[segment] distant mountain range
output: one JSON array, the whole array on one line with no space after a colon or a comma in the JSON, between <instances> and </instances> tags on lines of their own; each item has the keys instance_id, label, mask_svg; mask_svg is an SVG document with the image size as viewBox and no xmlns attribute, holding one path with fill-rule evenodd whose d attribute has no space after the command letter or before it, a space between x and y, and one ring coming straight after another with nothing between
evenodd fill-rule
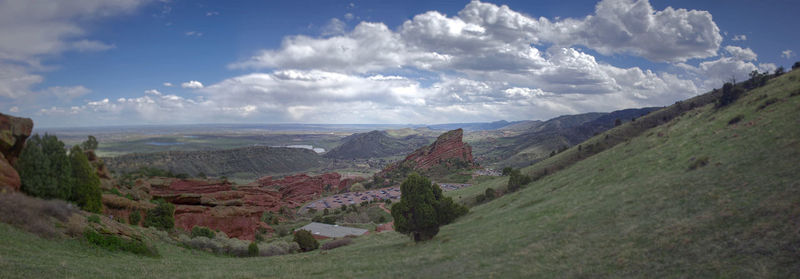
<instances>
[{"instance_id":1,"label":"distant mountain range","mask_svg":"<svg viewBox=\"0 0 800 279\"><path fill-rule=\"evenodd\" d=\"M477 160L483 164L489 163L498 166L512 166L519 167L528 165L534 162L548 157L552 152L572 146L584 141L595 134L600 133L614 127L618 118L621 124L661 108L651 107L647 108L620 110L608 113L590 113L561 116L545 121L523 121L504 126L498 130L512 132L516 135L505 137L487 137L471 143Z\"/></svg>"}]
</instances>

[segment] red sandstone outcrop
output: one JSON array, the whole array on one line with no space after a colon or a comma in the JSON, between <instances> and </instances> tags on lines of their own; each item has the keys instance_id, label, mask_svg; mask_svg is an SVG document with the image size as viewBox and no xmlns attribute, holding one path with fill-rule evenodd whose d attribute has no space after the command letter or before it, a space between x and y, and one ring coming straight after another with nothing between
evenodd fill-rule
<instances>
[{"instance_id":1,"label":"red sandstone outcrop","mask_svg":"<svg viewBox=\"0 0 800 279\"><path fill-rule=\"evenodd\" d=\"M454 165L457 167L474 167L475 165L472 155L472 150L470 145L462 141L463 133L463 129L456 129L445 133L439 136L435 142L430 145L421 148L408 155L404 160L390 165L383 170L378 176L386 176L390 173L400 169L407 169L415 171L425 172L437 166L444 166L448 167Z\"/></svg>"},{"instance_id":2,"label":"red sandstone outcrop","mask_svg":"<svg viewBox=\"0 0 800 279\"><path fill-rule=\"evenodd\" d=\"M33 121L28 118L20 118L7 115L0 113L0 189L9 188L14 191L18 191L21 185L21 181L18 173L13 167L21 152L27 139L30 135L33 127Z\"/></svg>"},{"instance_id":3,"label":"red sandstone outcrop","mask_svg":"<svg viewBox=\"0 0 800 279\"><path fill-rule=\"evenodd\" d=\"M176 205L175 215L175 225L189 231L195 226L203 226L222 231L230 237L253 240L259 227L267 231L273 230L260 220L265 211L277 212L282 207L293 208L318 197L325 191L337 191L348 187L359 179L353 178L342 179L339 173L328 173L317 176L302 174L289 176L279 179L264 177L249 185L234 185L226 181L218 180L187 180L172 178L154 178L143 181L136 181L137 185L148 185L149 194L154 198L162 198ZM114 215L126 215L122 211Z\"/></svg>"}]
</instances>

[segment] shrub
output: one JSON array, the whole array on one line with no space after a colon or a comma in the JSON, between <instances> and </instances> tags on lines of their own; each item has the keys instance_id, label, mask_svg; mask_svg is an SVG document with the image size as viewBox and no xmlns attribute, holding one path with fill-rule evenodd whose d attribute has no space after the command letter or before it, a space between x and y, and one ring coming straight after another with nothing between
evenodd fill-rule
<instances>
[{"instance_id":1,"label":"shrub","mask_svg":"<svg viewBox=\"0 0 800 279\"><path fill-rule=\"evenodd\" d=\"M507 188L509 192L513 192L517 190L522 186L527 184L531 182L532 181L530 177L526 175L521 174L520 169L516 169L511 172L507 186Z\"/></svg>"},{"instance_id":2,"label":"shrub","mask_svg":"<svg viewBox=\"0 0 800 279\"><path fill-rule=\"evenodd\" d=\"M718 99L717 107L723 107L728 105L736 101L744 92L742 88L735 85L731 83L725 83L722 89L722 94L719 100Z\"/></svg>"},{"instance_id":3,"label":"shrub","mask_svg":"<svg viewBox=\"0 0 800 279\"><path fill-rule=\"evenodd\" d=\"M87 217L87 221L93 223L99 224L100 222L101 221L99 216L97 215L91 215Z\"/></svg>"},{"instance_id":4,"label":"shrub","mask_svg":"<svg viewBox=\"0 0 800 279\"><path fill-rule=\"evenodd\" d=\"M482 202L486 201L486 197L485 194L480 194L476 196L476 203L484 203Z\"/></svg>"},{"instance_id":5,"label":"shrub","mask_svg":"<svg viewBox=\"0 0 800 279\"><path fill-rule=\"evenodd\" d=\"M708 164L709 160L710 159L706 156L704 156L694 160L692 164L691 163L688 169L690 170L694 170L698 168L702 167Z\"/></svg>"},{"instance_id":6,"label":"shrub","mask_svg":"<svg viewBox=\"0 0 800 279\"><path fill-rule=\"evenodd\" d=\"M111 251L121 251L130 252L138 255L142 255L152 257L158 257L159 255L156 249L148 246L144 243L140 241L129 239L124 239L114 235L101 234L91 229L87 229L84 233L84 238L90 243Z\"/></svg>"},{"instance_id":7,"label":"shrub","mask_svg":"<svg viewBox=\"0 0 800 279\"><path fill-rule=\"evenodd\" d=\"M138 210L134 210L130 213L129 218L129 223L133 225L138 225L141 220L141 215L139 211Z\"/></svg>"},{"instance_id":8,"label":"shrub","mask_svg":"<svg viewBox=\"0 0 800 279\"><path fill-rule=\"evenodd\" d=\"M259 256L271 256L288 254L296 252L300 250L299 245L295 242L289 242L278 241L267 244L259 244Z\"/></svg>"},{"instance_id":9,"label":"shrub","mask_svg":"<svg viewBox=\"0 0 800 279\"><path fill-rule=\"evenodd\" d=\"M777 102L779 100L775 98L771 98L766 100L757 108L757 110L761 110Z\"/></svg>"},{"instance_id":10,"label":"shrub","mask_svg":"<svg viewBox=\"0 0 800 279\"><path fill-rule=\"evenodd\" d=\"M386 205L391 205L392 203L391 199L385 199L384 202Z\"/></svg>"},{"instance_id":11,"label":"shrub","mask_svg":"<svg viewBox=\"0 0 800 279\"><path fill-rule=\"evenodd\" d=\"M283 237L288 235L290 230L289 229L288 227L284 226L277 226L276 228L275 226L275 231L278 235L279 237Z\"/></svg>"},{"instance_id":12,"label":"shrub","mask_svg":"<svg viewBox=\"0 0 800 279\"><path fill-rule=\"evenodd\" d=\"M253 257L258 256L259 254L259 248L256 242L251 242L248 246L248 256Z\"/></svg>"},{"instance_id":13,"label":"shrub","mask_svg":"<svg viewBox=\"0 0 800 279\"><path fill-rule=\"evenodd\" d=\"M447 224L451 222L456 218L467 213L468 209L462 205L456 203L450 198L443 195L440 187L431 184L430 180L416 173L411 173L401 185L401 200L393 205L391 210L395 223L394 225L397 232L408 234L416 241L420 241L429 240L439 232L439 226Z\"/></svg>"},{"instance_id":14,"label":"shrub","mask_svg":"<svg viewBox=\"0 0 800 279\"><path fill-rule=\"evenodd\" d=\"M795 62L792 66L792 70L794 70L800 68L800 61Z\"/></svg>"},{"instance_id":15,"label":"shrub","mask_svg":"<svg viewBox=\"0 0 800 279\"><path fill-rule=\"evenodd\" d=\"M215 236L215 232L209 228L208 227L198 226L194 226L192 229L191 233L191 237L193 238L201 236L209 238L214 238Z\"/></svg>"},{"instance_id":16,"label":"shrub","mask_svg":"<svg viewBox=\"0 0 800 279\"><path fill-rule=\"evenodd\" d=\"M61 200L45 200L33 197L27 196L21 193L10 193L6 194L0 194L0 222L6 223L42 237L55 237L60 234L57 227L53 223L54 221L64 223L68 222L71 215L77 212L73 205ZM83 230L81 228L79 233ZM67 229L70 229L68 225Z\"/></svg>"},{"instance_id":17,"label":"shrub","mask_svg":"<svg viewBox=\"0 0 800 279\"><path fill-rule=\"evenodd\" d=\"M496 197L496 193L494 189L492 188L487 188L484 194L487 200L491 200L495 198Z\"/></svg>"},{"instance_id":18,"label":"shrub","mask_svg":"<svg viewBox=\"0 0 800 279\"><path fill-rule=\"evenodd\" d=\"M509 167L504 167L502 170L502 175L505 176L510 175L513 170L513 168Z\"/></svg>"},{"instance_id":19,"label":"shrub","mask_svg":"<svg viewBox=\"0 0 800 279\"><path fill-rule=\"evenodd\" d=\"M733 118L729 120L728 125L731 125L740 122L743 118L745 116L741 115L738 115Z\"/></svg>"},{"instance_id":20,"label":"shrub","mask_svg":"<svg viewBox=\"0 0 800 279\"><path fill-rule=\"evenodd\" d=\"M350 238L344 238L342 239L338 239L330 241L322 245L321 249L324 250L329 250L348 245L352 243L352 239Z\"/></svg>"},{"instance_id":21,"label":"shrub","mask_svg":"<svg viewBox=\"0 0 800 279\"><path fill-rule=\"evenodd\" d=\"M174 228L174 205L162 200L156 200L157 205L155 208L148 210L147 215L144 222L144 226L149 227L154 227L163 230L168 230Z\"/></svg>"},{"instance_id":22,"label":"shrub","mask_svg":"<svg viewBox=\"0 0 800 279\"><path fill-rule=\"evenodd\" d=\"M293 241L297 243L302 251L305 252L311 251L317 249L319 245L318 241L314 238L311 232L306 230L299 230L294 233Z\"/></svg>"}]
</instances>

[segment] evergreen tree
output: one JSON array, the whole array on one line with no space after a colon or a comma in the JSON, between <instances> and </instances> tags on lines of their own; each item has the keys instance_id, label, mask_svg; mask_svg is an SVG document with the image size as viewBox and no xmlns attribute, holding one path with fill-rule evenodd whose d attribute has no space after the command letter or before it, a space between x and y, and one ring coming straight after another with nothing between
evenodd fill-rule
<instances>
[{"instance_id":1,"label":"evergreen tree","mask_svg":"<svg viewBox=\"0 0 800 279\"><path fill-rule=\"evenodd\" d=\"M81 148L84 150L94 150L96 149L98 145L98 141L97 140L94 136L90 135L89 135L87 140L85 141L81 144Z\"/></svg>"},{"instance_id":2,"label":"evergreen tree","mask_svg":"<svg viewBox=\"0 0 800 279\"><path fill-rule=\"evenodd\" d=\"M462 205L455 203L451 198L443 196L441 188L436 185L432 185L430 180L416 173L411 173L401 185L401 200L392 206L392 215L395 221L394 225L397 232L411 235L415 241L422 241L432 239L438 232L440 226L450 223L460 216L466 214L467 208Z\"/></svg>"},{"instance_id":3,"label":"evergreen tree","mask_svg":"<svg viewBox=\"0 0 800 279\"><path fill-rule=\"evenodd\" d=\"M72 196L72 173L69 159L66 153L63 142L59 141L56 136L52 136L46 134L41 138L37 133L33 137L29 138L16 166L22 181L21 191L33 196L48 199L55 199L69 200Z\"/></svg>"},{"instance_id":4,"label":"evergreen tree","mask_svg":"<svg viewBox=\"0 0 800 279\"><path fill-rule=\"evenodd\" d=\"M94 169L90 164L87 157L79 146L76 145L71 148L69 156L72 173L72 178L73 184L71 201L75 202L84 210L91 212L100 213L102 207L101 198L100 181Z\"/></svg>"}]
</instances>

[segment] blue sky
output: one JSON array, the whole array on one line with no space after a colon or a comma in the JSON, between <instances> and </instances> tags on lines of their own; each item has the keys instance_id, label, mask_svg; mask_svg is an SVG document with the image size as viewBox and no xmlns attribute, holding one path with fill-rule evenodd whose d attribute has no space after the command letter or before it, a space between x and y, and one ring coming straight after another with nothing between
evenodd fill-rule
<instances>
[{"instance_id":1,"label":"blue sky","mask_svg":"<svg viewBox=\"0 0 800 279\"><path fill-rule=\"evenodd\" d=\"M799 41L794 20L800 11L797 1L643 1L621 0L589 1L282 1L202 1L89 0L83 1L0 1L0 103L0 112L33 118L38 127L203 123L432 123L477 121L547 119L559 115L647 106L662 106L706 91L732 76L743 78L752 70L772 71L779 66L788 68L798 59Z\"/></svg>"}]
</instances>

